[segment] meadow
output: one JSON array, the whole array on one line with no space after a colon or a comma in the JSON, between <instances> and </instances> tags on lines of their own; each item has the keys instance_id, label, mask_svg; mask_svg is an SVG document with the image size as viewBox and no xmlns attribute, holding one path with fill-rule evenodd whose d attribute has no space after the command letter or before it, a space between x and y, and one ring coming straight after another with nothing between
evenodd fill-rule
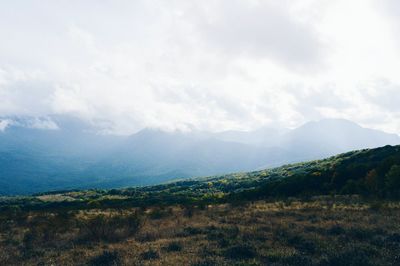
<instances>
[{"instance_id":1,"label":"meadow","mask_svg":"<svg viewBox=\"0 0 400 266\"><path fill-rule=\"evenodd\" d=\"M186 206L178 205L144 208L68 210L64 211L26 211L2 212L0 216L0 265L191 265L195 266L220 265L399 265L400 258L400 203L392 201L366 201L357 196L313 197L306 201L293 198L282 201L269 201L261 200L239 204L218 204L195 206Z\"/></svg>"}]
</instances>

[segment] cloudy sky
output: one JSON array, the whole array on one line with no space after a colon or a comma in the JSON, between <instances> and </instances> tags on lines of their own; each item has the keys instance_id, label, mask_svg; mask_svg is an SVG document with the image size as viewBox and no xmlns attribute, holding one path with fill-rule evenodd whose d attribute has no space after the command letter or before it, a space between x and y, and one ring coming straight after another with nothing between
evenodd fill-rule
<instances>
[{"instance_id":1,"label":"cloudy sky","mask_svg":"<svg viewBox=\"0 0 400 266\"><path fill-rule=\"evenodd\" d=\"M290 0L258 1L254 0L176 1L88 0L84 1L58 0L0 0L0 116L20 115L39 116L66 114L75 116L103 126L106 131L125 134L134 132L144 127L159 127L170 130L177 129L186 130L191 128L215 131L229 129L247 130L269 125L274 126L295 127L307 121L325 118L346 118L365 126L400 134L400 0Z\"/></svg>"}]
</instances>

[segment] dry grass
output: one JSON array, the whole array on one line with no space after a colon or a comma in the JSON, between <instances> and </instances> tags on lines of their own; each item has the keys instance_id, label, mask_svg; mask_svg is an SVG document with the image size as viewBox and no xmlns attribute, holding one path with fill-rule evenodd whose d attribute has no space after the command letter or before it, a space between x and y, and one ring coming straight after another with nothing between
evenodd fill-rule
<instances>
[{"instance_id":1,"label":"dry grass","mask_svg":"<svg viewBox=\"0 0 400 266\"><path fill-rule=\"evenodd\" d=\"M235 207L229 204L209 206L203 210L177 206L162 208L120 210L93 210L62 213L34 212L2 215L0 237L0 265L171 265L395 265L400 263L399 255L400 245L400 204L395 202L376 204L365 203L358 200L342 201L333 201L317 199L309 202L302 202L294 200L283 202L269 202L259 201ZM86 235L88 221L92 221L91 226L98 226L96 217L103 217L100 228L103 232ZM119 221L117 217L132 217ZM136 230L132 221L139 222Z\"/></svg>"}]
</instances>

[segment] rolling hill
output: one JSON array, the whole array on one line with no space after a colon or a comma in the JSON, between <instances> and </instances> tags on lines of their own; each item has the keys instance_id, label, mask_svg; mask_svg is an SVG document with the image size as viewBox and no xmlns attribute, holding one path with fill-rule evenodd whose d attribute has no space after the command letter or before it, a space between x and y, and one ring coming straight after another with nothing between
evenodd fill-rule
<instances>
[{"instance_id":1,"label":"rolling hill","mask_svg":"<svg viewBox=\"0 0 400 266\"><path fill-rule=\"evenodd\" d=\"M326 159L287 165L275 168L252 172L236 173L219 176L207 177L176 181L158 185L107 190L95 189L83 191L75 191L40 193L33 197L25 197L4 198L0 206L10 206L13 201L27 208L88 208L92 206L105 208L112 207L122 208L132 206L170 205L177 204L205 204L255 200L272 198L305 197L324 195L348 195L357 194L369 198L400 198L400 146L386 146L381 148L360 150L337 155ZM52 195L49 200L42 200L45 195Z\"/></svg>"}]
</instances>

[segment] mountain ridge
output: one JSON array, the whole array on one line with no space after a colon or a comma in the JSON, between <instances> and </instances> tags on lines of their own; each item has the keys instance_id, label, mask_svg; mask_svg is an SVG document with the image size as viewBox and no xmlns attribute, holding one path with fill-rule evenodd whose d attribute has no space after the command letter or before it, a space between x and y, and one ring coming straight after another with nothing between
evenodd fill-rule
<instances>
[{"instance_id":1,"label":"mountain ridge","mask_svg":"<svg viewBox=\"0 0 400 266\"><path fill-rule=\"evenodd\" d=\"M280 145L268 146L229 141L219 133L195 132L167 132L157 129L144 129L130 136L116 136L100 134L87 123L66 117L56 117L57 128L47 129L31 127L32 122L23 122L22 119L6 128L0 135L0 194L26 194L55 189L94 188L109 188L136 185L146 185L155 184L178 178L213 175L235 172L249 171L277 166L290 163L323 158L332 155L356 149L383 146L387 144L400 144L400 137L374 130L364 129L351 122L328 121L335 129L330 126L329 131L336 131L336 135L328 133L324 121L309 123L300 128L288 131L282 130L284 137L273 142ZM336 142L335 136L345 131L344 138L350 140L341 145L328 145ZM352 131L362 141L355 145L346 145L355 142ZM318 136L321 132L328 137ZM250 131L248 139L254 135ZM44 123L51 124L47 119ZM323 129L315 130L316 126ZM323 139L319 144L316 140ZM314 142L309 142L310 137Z\"/></svg>"}]
</instances>

